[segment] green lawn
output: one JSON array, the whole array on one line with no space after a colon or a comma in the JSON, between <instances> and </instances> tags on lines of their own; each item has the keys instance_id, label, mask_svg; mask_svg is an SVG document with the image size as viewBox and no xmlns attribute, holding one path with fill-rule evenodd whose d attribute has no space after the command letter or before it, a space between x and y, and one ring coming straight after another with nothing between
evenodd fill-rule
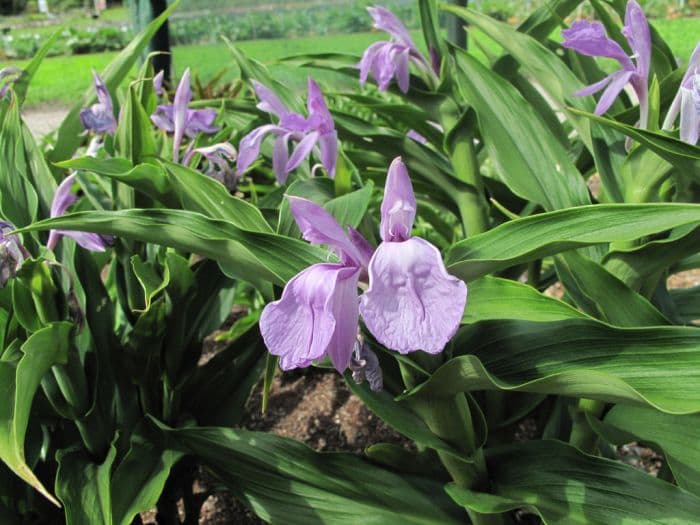
<instances>
[{"instance_id":1,"label":"green lawn","mask_svg":"<svg viewBox=\"0 0 700 525\"><path fill-rule=\"evenodd\" d=\"M90 68L101 71L116 53L97 54L49 58L44 61L29 90L27 102L29 106L44 103L70 104L91 84ZM369 44L384 37L381 32L341 35L318 36L295 39L261 40L236 43L244 52L260 61L269 63L288 55L323 52L344 52L359 55ZM227 69L226 78L235 78L237 70L225 44L214 45L180 46L173 49L175 67L178 74L188 65L205 80L223 69ZM683 61L687 61L700 35L700 18L672 20L654 20L653 24L667 41L677 56ZM271 68L276 77L294 86L302 86L308 71L276 65ZM491 42L484 41L488 48L496 50ZM420 33L415 33L416 40L421 41ZM26 61L13 63L21 67ZM487 40L477 36L480 40Z\"/></svg>"}]
</instances>

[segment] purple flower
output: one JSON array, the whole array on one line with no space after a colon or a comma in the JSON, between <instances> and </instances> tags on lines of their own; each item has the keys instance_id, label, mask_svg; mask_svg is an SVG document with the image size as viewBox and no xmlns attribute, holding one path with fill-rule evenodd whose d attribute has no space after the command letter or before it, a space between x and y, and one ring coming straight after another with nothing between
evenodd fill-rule
<instances>
[{"instance_id":1,"label":"purple flower","mask_svg":"<svg viewBox=\"0 0 700 525\"><path fill-rule=\"evenodd\" d=\"M6 235L15 229L11 223L0 220L0 288L4 288L9 279L15 276L22 264L24 260L28 255L16 235Z\"/></svg>"},{"instance_id":2,"label":"purple flower","mask_svg":"<svg viewBox=\"0 0 700 525\"><path fill-rule=\"evenodd\" d=\"M337 370L342 373L350 363L358 331L358 281L368 262L367 242L356 232L349 236L329 213L313 202L298 197L288 197L291 210L304 238L311 243L327 245L338 255L340 261L336 263L317 263L299 273L288 282L279 300L268 304L263 311L260 320L260 327L263 338L270 353L280 357L280 366L284 370L308 366L313 361L329 357Z\"/></svg>"},{"instance_id":3,"label":"purple flower","mask_svg":"<svg viewBox=\"0 0 700 525\"><path fill-rule=\"evenodd\" d=\"M111 238L94 233L65 230L51 230L47 244L47 249L54 250L58 242L63 235L68 236L72 238L81 246L89 250L94 251L103 252L109 244ZM72 187L75 181L75 174L71 174L59 185L56 191L51 205L50 214L51 218L63 215L71 205L77 201L78 197L71 192Z\"/></svg>"},{"instance_id":4,"label":"purple flower","mask_svg":"<svg viewBox=\"0 0 700 525\"><path fill-rule=\"evenodd\" d=\"M162 96L164 92L163 86L164 76L164 70L161 70L154 76L153 81L154 90L157 96Z\"/></svg>"},{"instance_id":5,"label":"purple flower","mask_svg":"<svg viewBox=\"0 0 700 525\"><path fill-rule=\"evenodd\" d=\"M406 93L409 88L410 76L408 63L413 62L423 71L431 75L432 71L429 63L418 50L413 42L407 29L404 25L391 11L382 7L368 7L368 11L373 19L375 28L387 32L391 37L390 41L383 41L375 43L366 49L358 66L360 70L360 84L364 86L371 71L381 92L387 90L391 80L395 78L402 92Z\"/></svg>"},{"instance_id":6,"label":"purple flower","mask_svg":"<svg viewBox=\"0 0 700 525\"><path fill-rule=\"evenodd\" d=\"M648 78L651 59L651 39L649 26L643 11L635 0L629 0L626 7L625 24L622 31L634 53L630 58L620 45L608 37L601 22L577 21L568 29L561 32L565 39L562 46L589 56L613 58L620 63L621 69L599 81L575 93L578 96L590 95L606 88L594 112L601 115L606 112L627 83L631 84L639 100L640 112L640 128L646 128L648 116Z\"/></svg>"},{"instance_id":7,"label":"purple flower","mask_svg":"<svg viewBox=\"0 0 700 525\"><path fill-rule=\"evenodd\" d=\"M437 248L422 238L410 236L416 212L416 202L408 172L399 156L389 168L381 210L381 222L380 233L383 241L374 253L369 263L369 289L361 296L360 310L366 326L380 343L403 354L418 350L422 350L433 354L441 352L458 328L466 305L467 289L464 282L448 274Z\"/></svg>"},{"instance_id":8,"label":"purple flower","mask_svg":"<svg viewBox=\"0 0 700 525\"><path fill-rule=\"evenodd\" d=\"M4 68L0 69L0 99L4 98L8 92L13 83L20 78L23 72L22 70L13 66L9 66Z\"/></svg>"},{"instance_id":9,"label":"purple flower","mask_svg":"<svg viewBox=\"0 0 700 525\"><path fill-rule=\"evenodd\" d=\"M192 98L192 92L190 86L190 71L188 67L184 73L174 95L173 104L157 106L156 111L151 116L151 120L158 128L169 133L173 133L173 159L176 163L179 158L179 151L184 135L192 139L200 132L209 134L217 132L219 128L212 125L216 117L216 111L212 109L190 110L188 106Z\"/></svg>"},{"instance_id":10,"label":"purple flower","mask_svg":"<svg viewBox=\"0 0 700 525\"><path fill-rule=\"evenodd\" d=\"M693 145L697 143L700 133L700 42L692 54L685 74L681 82L679 90L670 106L662 128L669 131L680 113L680 139Z\"/></svg>"},{"instance_id":11,"label":"purple flower","mask_svg":"<svg viewBox=\"0 0 700 525\"><path fill-rule=\"evenodd\" d=\"M114 116L112 101L111 97L107 88L97 73L93 69L94 84L97 96L98 102L88 108L84 108L79 112L80 119L85 130L97 133L107 133L112 134L116 131L117 123Z\"/></svg>"},{"instance_id":12,"label":"purple flower","mask_svg":"<svg viewBox=\"0 0 700 525\"><path fill-rule=\"evenodd\" d=\"M234 190L238 181L238 177L235 170L232 168L231 163L236 160L237 153L234 147L228 143L219 143L211 146L189 149L183 160L183 165L188 165L195 154L201 154L207 162L208 166L205 174L224 184L230 191Z\"/></svg>"},{"instance_id":13,"label":"purple flower","mask_svg":"<svg viewBox=\"0 0 700 525\"><path fill-rule=\"evenodd\" d=\"M273 114L279 118L278 124L263 125L253 130L240 141L237 171L240 176L259 155L262 142L269 134L275 136L272 164L277 180L282 184L286 181L288 174L315 150L330 178L334 178L338 151L338 139L333 120L322 93L313 79L309 78L307 100L308 118L289 110L271 90L258 82L253 81L253 86L260 101L257 107L263 111ZM297 142L290 156L289 151L290 142Z\"/></svg>"}]
</instances>

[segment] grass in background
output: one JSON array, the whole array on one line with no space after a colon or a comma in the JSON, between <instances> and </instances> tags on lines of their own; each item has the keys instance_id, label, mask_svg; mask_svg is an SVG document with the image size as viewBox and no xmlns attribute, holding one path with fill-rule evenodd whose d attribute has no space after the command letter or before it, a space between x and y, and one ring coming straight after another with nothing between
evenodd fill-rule
<instances>
[{"instance_id":1,"label":"grass in background","mask_svg":"<svg viewBox=\"0 0 700 525\"><path fill-rule=\"evenodd\" d=\"M102 70L117 53L102 53L98 54L54 57L46 59L37 73L28 93L27 106L51 103L70 106L91 84L91 69ZM268 64L289 55L325 52L341 52L359 55L370 44L385 37L383 33L373 32L342 35L317 36L294 39L259 40L236 43L247 55ZM209 45L179 46L173 49L175 69L178 76L189 64L204 82L222 69L227 68L225 79L229 80L237 77L237 69L225 44ZM700 17L673 20L657 19L652 22L682 63L686 63L700 35ZM302 86L309 71L281 66L272 66L272 71L280 80L295 86ZM489 49L498 50L489 40L478 34L474 36ZM22 68L27 61L9 62ZM416 32L413 37L420 42L420 33ZM478 46L474 46L474 51L478 54Z\"/></svg>"}]
</instances>

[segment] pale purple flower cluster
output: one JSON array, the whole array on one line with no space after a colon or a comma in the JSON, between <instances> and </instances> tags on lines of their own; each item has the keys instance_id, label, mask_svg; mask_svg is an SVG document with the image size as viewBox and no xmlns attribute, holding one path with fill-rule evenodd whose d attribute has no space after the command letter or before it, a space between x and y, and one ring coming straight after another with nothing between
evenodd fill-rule
<instances>
[{"instance_id":1,"label":"pale purple flower cluster","mask_svg":"<svg viewBox=\"0 0 700 525\"><path fill-rule=\"evenodd\" d=\"M350 364L355 372L362 363L367 379L377 384L377 362L360 347L353 362L353 353L357 348L359 314L375 338L386 347L404 354L420 349L433 354L441 352L458 328L466 304L467 290L465 283L447 273L438 249L423 239L410 236L416 212L416 202L408 172L400 157L389 168L381 210L380 234L383 241L375 251L357 231L349 228L347 234L333 217L320 206L306 199L288 197L291 210L304 238L311 243L329 246L339 256L339 262L314 264L291 279L287 284L279 300L268 304L263 311L260 322L262 336L270 352L280 358L280 367L285 370L308 366L313 361L329 357L337 371L343 372ZM370 287L358 300L358 283L367 279Z\"/></svg>"},{"instance_id":2,"label":"pale purple flower cluster","mask_svg":"<svg viewBox=\"0 0 700 525\"><path fill-rule=\"evenodd\" d=\"M410 77L409 65L411 61L423 71L431 74L431 66L414 44L406 27L392 12L385 8L376 6L367 8L374 21L373 26L377 29L387 32L391 37L389 41L381 41L373 44L366 49L358 66L360 70L360 83L364 86L371 71L381 92L387 90L392 79L395 78L402 92L406 93L409 89Z\"/></svg>"},{"instance_id":3,"label":"pale purple flower cluster","mask_svg":"<svg viewBox=\"0 0 700 525\"><path fill-rule=\"evenodd\" d=\"M24 260L28 255L16 235L7 235L16 228L10 223L0 219L0 288L4 288L8 280L16 275Z\"/></svg>"},{"instance_id":4,"label":"pale purple flower cluster","mask_svg":"<svg viewBox=\"0 0 700 525\"><path fill-rule=\"evenodd\" d=\"M690 144L696 145L700 137L700 42L692 54L685 74L683 78L679 89L669 109L663 125L663 129L671 129L676 119L680 113L680 139Z\"/></svg>"},{"instance_id":5,"label":"pale purple flower cluster","mask_svg":"<svg viewBox=\"0 0 700 525\"><path fill-rule=\"evenodd\" d=\"M163 104L158 106L151 119L156 126L165 132L173 134L173 161L178 163L180 147L184 136L193 139L199 133L214 133L220 129L212 124L216 117L216 111L212 109L193 110L188 107L192 97L192 92L190 86L190 71L188 67L184 73L176 90L172 104ZM159 80L162 84L162 76ZM157 76L154 82L158 81Z\"/></svg>"},{"instance_id":6,"label":"pale purple flower cluster","mask_svg":"<svg viewBox=\"0 0 700 525\"><path fill-rule=\"evenodd\" d=\"M79 114L81 122L86 131L92 131L96 133L103 133L112 134L116 131L117 123L114 114L112 100L109 91L98 74L93 70L94 87L96 91L98 102L87 108L83 108Z\"/></svg>"},{"instance_id":7,"label":"pale purple flower cluster","mask_svg":"<svg viewBox=\"0 0 700 525\"><path fill-rule=\"evenodd\" d=\"M635 0L629 0L626 7L625 24L622 31L634 53L630 58L618 43L608 37L601 22L580 21L574 22L570 28L561 32L565 39L562 46L588 56L613 58L620 63L621 69L599 81L575 93L578 96L591 95L605 88L595 110L595 114L604 114L610 107L616 98L628 83L632 86L638 98L640 110L640 128L646 128L648 117L648 79L650 67L652 46L649 25L642 9Z\"/></svg>"},{"instance_id":8,"label":"pale purple flower cluster","mask_svg":"<svg viewBox=\"0 0 700 525\"><path fill-rule=\"evenodd\" d=\"M94 233L65 230L51 230L47 244L47 249L54 250L59 241L62 236L67 236L72 238L81 246L92 251L103 252L110 243L112 238ZM60 216L66 213L67 209L77 201L78 197L72 193L72 188L75 182L76 175L74 173L65 178L58 187L54 195L50 211L50 217L52 218Z\"/></svg>"},{"instance_id":9,"label":"pale purple flower cluster","mask_svg":"<svg viewBox=\"0 0 700 525\"><path fill-rule=\"evenodd\" d=\"M286 181L288 174L316 149L319 158L329 177L334 178L338 151L338 139L333 120L322 93L313 79L309 78L307 100L308 118L288 109L270 89L258 82L253 81L253 86L260 101L257 107L263 111L273 114L279 119L279 123L260 126L243 137L239 145L239 155L237 165L237 171L239 175L246 171L259 155L263 140L269 135L276 137L274 142L272 163L276 178L282 184ZM297 142L290 155L289 150L290 142Z\"/></svg>"},{"instance_id":10,"label":"pale purple flower cluster","mask_svg":"<svg viewBox=\"0 0 700 525\"><path fill-rule=\"evenodd\" d=\"M19 79L23 72L22 70L13 66L9 66L4 68L0 69L0 99L4 98L7 94L10 88L15 81Z\"/></svg>"}]
</instances>

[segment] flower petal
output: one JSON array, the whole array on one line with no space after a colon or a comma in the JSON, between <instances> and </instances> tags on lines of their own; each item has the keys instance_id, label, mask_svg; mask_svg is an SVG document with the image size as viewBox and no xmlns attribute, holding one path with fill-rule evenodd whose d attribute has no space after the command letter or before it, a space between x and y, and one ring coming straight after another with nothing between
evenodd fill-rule
<instances>
[{"instance_id":1,"label":"flower petal","mask_svg":"<svg viewBox=\"0 0 700 525\"><path fill-rule=\"evenodd\" d=\"M345 351L349 362L354 339L348 344L347 333L349 325L352 321L352 314L348 297L348 290L353 286L353 276L357 273L356 269L346 268L341 265L321 263L313 265L297 275L288 282L280 300L268 304L263 311L260 320L260 328L265 343L270 353L280 357L280 366L284 370L308 366L313 360L320 359L328 352L335 356L334 364L342 365ZM355 308L355 335L357 328L357 295L355 278L354 300ZM343 320L338 330L336 315L349 315L350 319ZM342 345L348 345L348 349Z\"/></svg>"},{"instance_id":2,"label":"flower petal","mask_svg":"<svg viewBox=\"0 0 700 525\"><path fill-rule=\"evenodd\" d=\"M50 209L50 217L56 217L64 214L69 207L78 200L77 196L72 193L71 190L76 178L75 174L71 174L62 181L57 188L54 195Z\"/></svg>"},{"instance_id":3,"label":"flower petal","mask_svg":"<svg viewBox=\"0 0 700 525\"><path fill-rule=\"evenodd\" d=\"M256 80L251 80L253 87L260 102L257 106L258 109L275 115L281 119L289 112L288 108L284 105L273 91Z\"/></svg>"},{"instance_id":4,"label":"flower petal","mask_svg":"<svg viewBox=\"0 0 700 525\"><path fill-rule=\"evenodd\" d=\"M374 27L378 29L386 32L394 39L401 44L415 49L415 46L405 25L390 11L383 7L375 6L377 7L368 7L367 9L374 21Z\"/></svg>"},{"instance_id":5,"label":"flower petal","mask_svg":"<svg viewBox=\"0 0 700 525\"><path fill-rule=\"evenodd\" d=\"M607 36L603 25L599 22L592 22L584 20L580 20L573 23L569 29L561 31L565 40L561 45L566 48L572 49L579 53L589 56L600 57L608 57L618 60L625 69L630 70L634 70L634 66L627 54L619 44Z\"/></svg>"},{"instance_id":6,"label":"flower petal","mask_svg":"<svg viewBox=\"0 0 700 525\"><path fill-rule=\"evenodd\" d=\"M322 207L310 200L298 197L287 195L290 209L304 239L313 244L327 245L339 255L344 264L353 264L359 267L365 258L353 243L340 225L332 215Z\"/></svg>"},{"instance_id":7,"label":"flower petal","mask_svg":"<svg viewBox=\"0 0 700 525\"><path fill-rule=\"evenodd\" d=\"M694 145L698 142L700 131L700 84L696 93L692 90L682 87L681 92L680 117L680 139L685 142Z\"/></svg>"},{"instance_id":8,"label":"flower petal","mask_svg":"<svg viewBox=\"0 0 700 525\"><path fill-rule=\"evenodd\" d=\"M404 94L408 92L410 80L409 63L409 56L410 52L408 48L397 54L395 61L396 65L395 75L400 89Z\"/></svg>"},{"instance_id":9,"label":"flower petal","mask_svg":"<svg viewBox=\"0 0 700 525\"><path fill-rule=\"evenodd\" d=\"M647 81L650 67L652 48L650 31L647 19L640 5L634 0L629 0L626 7L625 22L622 32L630 44L636 58L637 68L637 74Z\"/></svg>"},{"instance_id":10,"label":"flower petal","mask_svg":"<svg viewBox=\"0 0 700 525\"><path fill-rule=\"evenodd\" d=\"M361 297L360 312L368 329L381 344L403 354L421 349L432 354L441 352L458 328L466 305L467 289L464 282L448 274L436 247L421 238L415 237L403 242L384 242L376 249L369 266L370 287Z\"/></svg>"},{"instance_id":11,"label":"flower petal","mask_svg":"<svg viewBox=\"0 0 700 525\"><path fill-rule=\"evenodd\" d=\"M285 167L286 173L293 171L311 152L319 137L319 133L314 131L306 135L297 145L294 149Z\"/></svg>"},{"instance_id":12,"label":"flower petal","mask_svg":"<svg viewBox=\"0 0 700 525\"><path fill-rule=\"evenodd\" d=\"M174 131L173 116L173 105L158 105L155 111L150 117L152 122L160 129L168 133L172 133Z\"/></svg>"},{"instance_id":13,"label":"flower petal","mask_svg":"<svg viewBox=\"0 0 700 525\"><path fill-rule=\"evenodd\" d=\"M320 149L320 159L330 178L334 178L335 175L336 165L338 154L338 140L337 133L334 129L332 132L323 134L319 137L318 141Z\"/></svg>"},{"instance_id":14,"label":"flower petal","mask_svg":"<svg viewBox=\"0 0 700 525\"><path fill-rule=\"evenodd\" d=\"M160 70L153 78L153 85L156 95L162 96L164 91L163 88L164 74L164 70Z\"/></svg>"},{"instance_id":15,"label":"flower petal","mask_svg":"<svg viewBox=\"0 0 700 525\"><path fill-rule=\"evenodd\" d=\"M415 217L417 206L410 178L406 167L401 158L397 157L392 163L388 171L385 187L384 197L381 206L381 219L380 230L381 238L385 241L403 241L409 238Z\"/></svg>"},{"instance_id":16,"label":"flower petal","mask_svg":"<svg viewBox=\"0 0 700 525\"><path fill-rule=\"evenodd\" d=\"M357 67L360 69L360 84L363 86L366 82L375 60L379 51L388 42L376 42L368 47L364 52L362 57Z\"/></svg>"},{"instance_id":17,"label":"flower petal","mask_svg":"<svg viewBox=\"0 0 700 525\"><path fill-rule=\"evenodd\" d=\"M601 80L583 88L579 90L574 93L575 96L586 96L594 94L600 91L608 85L612 80L612 75L609 75Z\"/></svg>"},{"instance_id":18,"label":"flower petal","mask_svg":"<svg viewBox=\"0 0 700 525\"><path fill-rule=\"evenodd\" d=\"M610 84L603 93L599 101L595 110L595 114L600 115L604 114L608 110L624 87L629 81L634 74L632 71L621 70L612 75Z\"/></svg>"},{"instance_id":19,"label":"flower petal","mask_svg":"<svg viewBox=\"0 0 700 525\"><path fill-rule=\"evenodd\" d=\"M217 132L220 128L213 125L214 120L216 119L217 113L215 109L207 108L209 109L193 110L187 110L184 132L188 137L193 138L200 132L210 134Z\"/></svg>"},{"instance_id":20,"label":"flower petal","mask_svg":"<svg viewBox=\"0 0 700 525\"><path fill-rule=\"evenodd\" d=\"M286 181L288 173L285 169L289 159L288 142L291 134L281 135L275 139L273 150L273 159L272 163L276 178L280 184L284 184Z\"/></svg>"},{"instance_id":21,"label":"flower petal","mask_svg":"<svg viewBox=\"0 0 700 525\"><path fill-rule=\"evenodd\" d=\"M283 134L287 131L278 126L269 124L256 128L241 139L238 150L237 172L240 176L255 160L259 156L261 144L265 137L269 134Z\"/></svg>"},{"instance_id":22,"label":"flower petal","mask_svg":"<svg viewBox=\"0 0 700 525\"><path fill-rule=\"evenodd\" d=\"M185 126L188 115L188 105L192 98L192 94L190 86L190 70L188 67L184 73L176 90L172 105L173 107L173 160L177 163L179 156L179 150L185 131Z\"/></svg>"},{"instance_id":23,"label":"flower petal","mask_svg":"<svg viewBox=\"0 0 700 525\"><path fill-rule=\"evenodd\" d=\"M307 108L309 113L309 120L315 125L315 129L322 134L333 132L335 129L333 119L326 103L323 95L319 87L313 79L309 76L308 81Z\"/></svg>"}]
</instances>

